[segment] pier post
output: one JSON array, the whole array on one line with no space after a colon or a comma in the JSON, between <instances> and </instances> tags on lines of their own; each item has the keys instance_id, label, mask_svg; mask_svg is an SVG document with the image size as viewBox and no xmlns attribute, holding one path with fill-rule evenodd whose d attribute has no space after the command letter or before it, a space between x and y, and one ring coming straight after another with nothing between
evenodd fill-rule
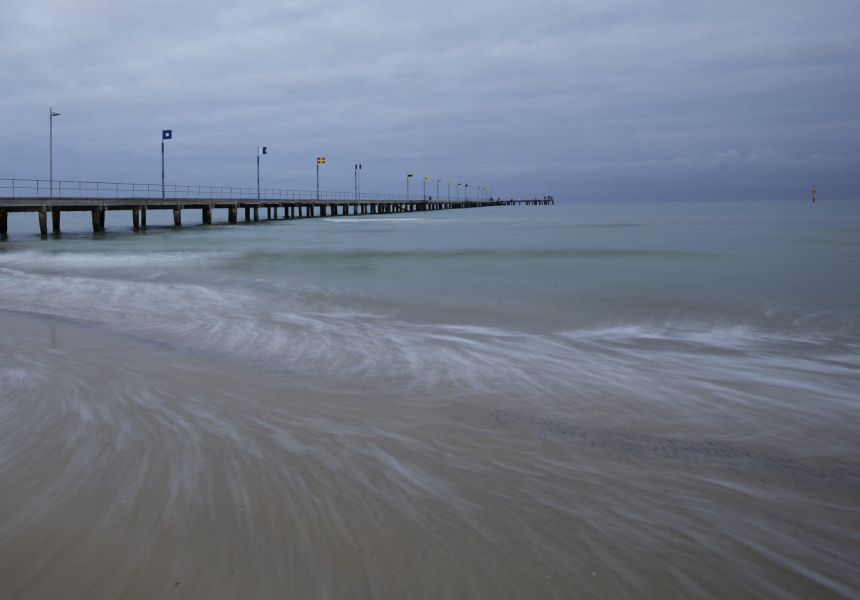
<instances>
[{"instance_id":1,"label":"pier post","mask_svg":"<svg viewBox=\"0 0 860 600\"><path fill-rule=\"evenodd\" d=\"M60 233L60 209L52 209L52 229L54 233Z\"/></svg>"},{"instance_id":2,"label":"pier post","mask_svg":"<svg viewBox=\"0 0 860 600\"><path fill-rule=\"evenodd\" d=\"M99 210L99 223L100 231L104 231L105 229L105 224L106 210L103 206Z\"/></svg>"},{"instance_id":3,"label":"pier post","mask_svg":"<svg viewBox=\"0 0 860 600\"><path fill-rule=\"evenodd\" d=\"M272 219L272 210L270 206L267 206L267 219L270 220Z\"/></svg>"},{"instance_id":4,"label":"pier post","mask_svg":"<svg viewBox=\"0 0 860 600\"><path fill-rule=\"evenodd\" d=\"M246 206L244 207L245 213L245 222L250 221L250 206Z\"/></svg>"},{"instance_id":5,"label":"pier post","mask_svg":"<svg viewBox=\"0 0 860 600\"><path fill-rule=\"evenodd\" d=\"M202 216L203 224L211 225L212 219L212 205L203 207L202 212Z\"/></svg>"},{"instance_id":6,"label":"pier post","mask_svg":"<svg viewBox=\"0 0 860 600\"><path fill-rule=\"evenodd\" d=\"M144 207L142 207L140 212L141 214L141 227L145 230L147 226L147 222L146 218L147 214L147 209Z\"/></svg>"},{"instance_id":7,"label":"pier post","mask_svg":"<svg viewBox=\"0 0 860 600\"><path fill-rule=\"evenodd\" d=\"M8 211L4 209L0 209L0 235L4 235L8 233Z\"/></svg>"},{"instance_id":8,"label":"pier post","mask_svg":"<svg viewBox=\"0 0 860 600\"><path fill-rule=\"evenodd\" d=\"M39 215L38 215L40 231L43 236L47 235L47 210L44 206L39 209Z\"/></svg>"},{"instance_id":9,"label":"pier post","mask_svg":"<svg viewBox=\"0 0 860 600\"><path fill-rule=\"evenodd\" d=\"M253 218L254 222L259 221L259 206L254 206L253 209Z\"/></svg>"},{"instance_id":10,"label":"pier post","mask_svg":"<svg viewBox=\"0 0 860 600\"><path fill-rule=\"evenodd\" d=\"M173 209L174 224L177 228L181 226L181 209L178 207Z\"/></svg>"},{"instance_id":11,"label":"pier post","mask_svg":"<svg viewBox=\"0 0 860 600\"><path fill-rule=\"evenodd\" d=\"M133 231L139 231L140 227L140 218L139 214L140 212L138 208L132 209L133 223Z\"/></svg>"},{"instance_id":12,"label":"pier post","mask_svg":"<svg viewBox=\"0 0 860 600\"><path fill-rule=\"evenodd\" d=\"M237 223L238 214L237 216L238 211L236 206L228 207L228 222L232 224Z\"/></svg>"}]
</instances>

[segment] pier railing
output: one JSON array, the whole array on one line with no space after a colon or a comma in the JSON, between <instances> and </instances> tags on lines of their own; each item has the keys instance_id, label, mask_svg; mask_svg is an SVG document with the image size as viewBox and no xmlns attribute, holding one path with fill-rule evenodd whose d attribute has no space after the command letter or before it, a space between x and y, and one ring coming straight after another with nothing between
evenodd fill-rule
<instances>
[{"instance_id":1,"label":"pier railing","mask_svg":"<svg viewBox=\"0 0 860 600\"><path fill-rule=\"evenodd\" d=\"M79 198L125 198L162 199L162 184L85 181L74 181L0 178L0 197ZM258 191L256 187L234 187L166 184L163 189L165 199L179 198L186 199L190 198L220 200L229 199L254 200L258 199ZM368 200L419 201L424 199L424 195L387 194L319 191L319 200ZM284 201L317 198L317 191L259 188L259 199L264 200Z\"/></svg>"}]
</instances>

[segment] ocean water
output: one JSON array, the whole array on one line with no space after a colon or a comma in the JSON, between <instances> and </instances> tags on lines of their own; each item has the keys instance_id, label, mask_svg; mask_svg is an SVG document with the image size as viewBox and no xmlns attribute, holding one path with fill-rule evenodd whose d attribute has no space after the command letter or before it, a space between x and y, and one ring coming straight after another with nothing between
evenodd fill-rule
<instances>
[{"instance_id":1,"label":"ocean water","mask_svg":"<svg viewBox=\"0 0 860 600\"><path fill-rule=\"evenodd\" d=\"M63 234L40 239L35 215L9 215L9 235L0 242L0 597L381 598L858 598L860 588L860 202L752 201L748 202L578 203L231 224L216 210L213 226L197 225L196 211L183 211L183 228L173 228L170 212L149 211L147 231L132 232L130 213L108 213L106 233L92 234L88 214L63 213Z\"/></svg>"}]
</instances>

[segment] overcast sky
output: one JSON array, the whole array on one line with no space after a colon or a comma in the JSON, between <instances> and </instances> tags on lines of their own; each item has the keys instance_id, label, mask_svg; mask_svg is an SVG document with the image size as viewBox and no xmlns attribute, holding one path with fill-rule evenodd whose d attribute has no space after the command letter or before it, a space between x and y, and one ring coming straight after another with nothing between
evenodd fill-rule
<instances>
[{"instance_id":1,"label":"overcast sky","mask_svg":"<svg viewBox=\"0 0 860 600\"><path fill-rule=\"evenodd\" d=\"M353 191L354 163L362 163L362 192L402 193L411 172L413 194L429 176L428 195L442 178L442 196L449 180L492 188L496 197L535 197L551 193L560 200L597 199L806 198L815 184L820 197L860 197L860 0L721 0L717 2L661 0L435 0L431 2L314 0L30 0L0 4L0 178L48 178L49 106L62 115L54 119L54 179L160 183L161 130L172 129L174 138L166 142L167 183L255 187L257 146L269 147L261 165L263 187L314 190L317 156L325 156L320 188L335 191Z\"/></svg>"}]
</instances>

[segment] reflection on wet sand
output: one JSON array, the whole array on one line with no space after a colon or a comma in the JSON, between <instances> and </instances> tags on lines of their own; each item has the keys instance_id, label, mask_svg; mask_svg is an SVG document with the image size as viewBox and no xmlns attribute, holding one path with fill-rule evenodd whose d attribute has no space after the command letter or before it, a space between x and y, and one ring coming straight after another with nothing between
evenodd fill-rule
<instances>
[{"instance_id":1,"label":"reflection on wet sand","mask_svg":"<svg viewBox=\"0 0 860 600\"><path fill-rule=\"evenodd\" d=\"M825 463L794 449L752 440L658 434L661 426L640 413L641 429L631 428L629 414L613 420L613 407L576 419L556 406L526 413L523 398L484 397L436 388L411 389L390 380L323 381L217 362L71 322L6 315L1 317L0 404L0 596L14 598L170 597L205 598L332 597L428 598L451 597L512 598L852 597L857 593L860 575L851 558L857 545L858 467L847 455Z\"/></svg>"}]
</instances>

